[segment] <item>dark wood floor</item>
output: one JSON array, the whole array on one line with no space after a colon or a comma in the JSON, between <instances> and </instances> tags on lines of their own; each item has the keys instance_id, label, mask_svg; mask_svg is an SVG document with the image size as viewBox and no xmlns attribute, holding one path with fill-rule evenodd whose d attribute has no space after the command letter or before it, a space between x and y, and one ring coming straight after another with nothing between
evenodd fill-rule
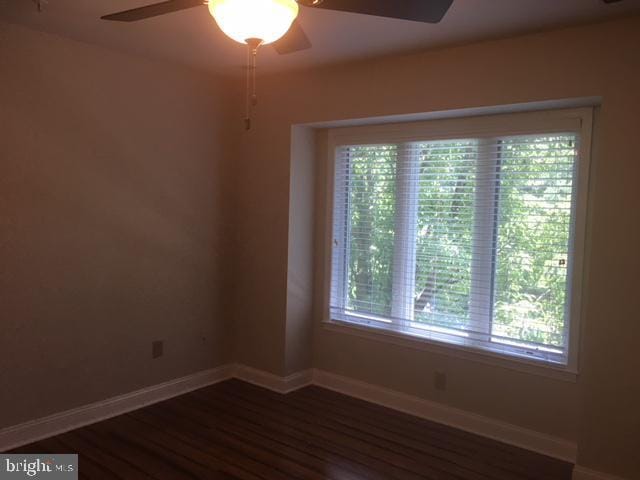
<instances>
[{"instance_id":1,"label":"dark wood floor","mask_svg":"<svg viewBox=\"0 0 640 480\"><path fill-rule=\"evenodd\" d=\"M316 387L308 387L284 396L237 380L231 380L127 414L17 449L21 453L78 453L80 478L103 479L218 479L277 480L306 479L385 480L389 479L514 480L530 479L567 480L571 478L570 464L407 415Z\"/></svg>"}]
</instances>

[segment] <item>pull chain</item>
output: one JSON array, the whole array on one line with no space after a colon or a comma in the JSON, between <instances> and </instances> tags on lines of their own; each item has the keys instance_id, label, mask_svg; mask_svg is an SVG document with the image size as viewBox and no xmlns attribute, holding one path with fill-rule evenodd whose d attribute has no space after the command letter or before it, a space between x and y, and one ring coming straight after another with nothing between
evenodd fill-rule
<instances>
[{"instance_id":1,"label":"pull chain","mask_svg":"<svg viewBox=\"0 0 640 480\"><path fill-rule=\"evenodd\" d=\"M254 108L257 104L257 96L256 89L257 85L256 81L257 59L257 48L252 49L252 63L251 67L252 73L252 83L253 81L252 90L251 103Z\"/></svg>"},{"instance_id":2,"label":"pull chain","mask_svg":"<svg viewBox=\"0 0 640 480\"><path fill-rule=\"evenodd\" d=\"M251 75L251 48L252 47L248 46L247 51L247 60L246 83L246 106L245 125L245 129L248 131L251 127L251 107L249 91L250 91Z\"/></svg>"},{"instance_id":3,"label":"pull chain","mask_svg":"<svg viewBox=\"0 0 640 480\"><path fill-rule=\"evenodd\" d=\"M247 39L248 50L247 63L247 76L246 81L247 85L246 100L246 106L245 127L246 131L251 129L251 116L252 108L257 105L257 97L256 88L257 84L256 80L257 58L257 52L259 47L262 43L262 40L256 39Z\"/></svg>"}]
</instances>

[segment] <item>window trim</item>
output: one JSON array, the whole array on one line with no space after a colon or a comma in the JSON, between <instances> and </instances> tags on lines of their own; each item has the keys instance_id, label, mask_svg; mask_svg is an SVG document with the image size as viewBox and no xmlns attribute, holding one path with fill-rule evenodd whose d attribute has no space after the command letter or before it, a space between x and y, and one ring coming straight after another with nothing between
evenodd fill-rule
<instances>
[{"instance_id":1,"label":"window trim","mask_svg":"<svg viewBox=\"0 0 640 480\"><path fill-rule=\"evenodd\" d=\"M328 130L326 181L325 257L323 291L323 308L322 323L325 328L359 335L458 356L463 352L464 357L520 370L574 380L578 373L579 349L582 309L582 295L584 279L584 253L586 238L587 208L593 116L593 107L452 118L406 123L399 123L337 128ZM441 140L470 137L482 139L504 136L554 133L575 132L580 135L579 149L575 171L575 215L573 221L569 247L573 260L570 274L567 280L569 331L567 365L553 363L539 359L498 353L491 350L447 342L387 329L369 327L360 323L351 322L331 313L330 305L331 297L333 238L335 163L336 149L343 145L392 143L397 144L419 141Z\"/></svg>"}]
</instances>

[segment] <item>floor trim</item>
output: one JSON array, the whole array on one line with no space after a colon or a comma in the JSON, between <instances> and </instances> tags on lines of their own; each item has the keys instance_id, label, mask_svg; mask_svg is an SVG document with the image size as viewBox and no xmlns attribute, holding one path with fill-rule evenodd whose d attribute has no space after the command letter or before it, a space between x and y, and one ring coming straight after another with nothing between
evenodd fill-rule
<instances>
[{"instance_id":1,"label":"floor trim","mask_svg":"<svg viewBox=\"0 0 640 480\"><path fill-rule=\"evenodd\" d=\"M234 373L234 365L227 365L200 372L97 402L31 421L5 428L0 431L0 452L5 451L90 424L95 423L119 415L231 378Z\"/></svg>"},{"instance_id":2,"label":"floor trim","mask_svg":"<svg viewBox=\"0 0 640 480\"><path fill-rule=\"evenodd\" d=\"M360 381L320 370L314 370L313 384L416 416L510 444L569 462L575 463L577 452L577 445L570 441L462 410Z\"/></svg>"},{"instance_id":3,"label":"floor trim","mask_svg":"<svg viewBox=\"0 0 640 480\"><path fill-rule=\"evenodd\" d=\"M572 476L572 480L625 480L624 478L611 475L601 472L593 470L577 465L574 468Z\"/></svg>"},{"instance_id":4,"label":"floor trim","mask_svg":"<svg viewBox=\"0 0 640 480\"><path fill-rule=\"evenodd\" d=\"M235 366L234 377L249 383L283 394L289 393L312 383L313 373L312 369L297 372L286 377L281 377L274 374L243 365L238 364Z\"/></svg>"},{"instance_id":5,"label":"floor trim","mask_svg":"<svg viewBox=\"0 0 640 480\"><path fill-rule=\"evenodd\" d=\"M577 448L575 443L497 420L420 398L321 370L311 369L283 377L240 364L232 364L201 372L98 402L0 430L0 451L7 450L109 418L234 377L282 394L286 394L311 384L319 386L413 415L567 461L575 463ZM623 480L612 477L603 477L594 472L578 467L573 480Z\"/></svg>"}]
</instances>

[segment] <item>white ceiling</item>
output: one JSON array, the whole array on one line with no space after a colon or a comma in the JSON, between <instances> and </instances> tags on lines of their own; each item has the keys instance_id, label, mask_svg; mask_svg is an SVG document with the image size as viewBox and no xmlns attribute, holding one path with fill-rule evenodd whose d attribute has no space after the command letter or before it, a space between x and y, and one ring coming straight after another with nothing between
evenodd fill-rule
<instances>
[{"instance_id":1,"label":"white ceiling","mask_svg":"<svg viewBox=\"0 0 640 480\"><path fill-rule=\"evenodd\" d=\"M313 49L281 56L269 47L263 47L258 61L261 69L270 71L301 68L483 39L509 35L640 12L640 0L625 0L608 5L599 0L454 0L453 6L440 24L429 24L307 8L301 8L299 20L313 44ZM38 13L33 0L0 0L0 19L83 41L159 59L168 60L219 73L232 73L241 68L246 59L244 47L227 38L220 32L205 6L133 23L111 22L100 20L101 15L149 4L155 0L47 0L42 13Z\"/></svg>"}]
</instances>

